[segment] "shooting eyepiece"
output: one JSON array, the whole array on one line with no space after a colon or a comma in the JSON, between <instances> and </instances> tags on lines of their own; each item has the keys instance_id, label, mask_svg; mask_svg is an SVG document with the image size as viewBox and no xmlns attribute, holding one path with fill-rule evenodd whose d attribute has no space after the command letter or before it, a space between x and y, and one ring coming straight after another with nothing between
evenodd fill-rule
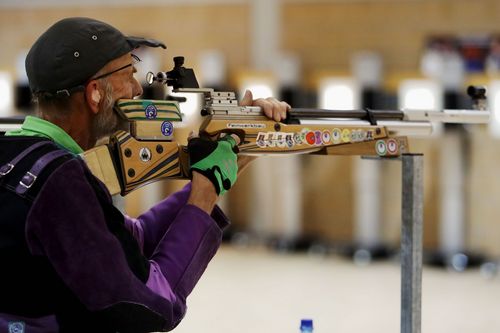
<instances>
[{"instance_id":1,"label":"shooting eyepiece","mask_svg":"<svg viewBox=\"0 0 500 333\"><path fill-rule=\"evenodd\" d=\"M467 88L467 93L472 100L473 106L474 109L479 110L487 110L486 95L487 90L486 87L482 86L472 86L472 85Z\"/></svg>"},{"instance_id":2,"label":"shooting eyepiece","mask_svg":"<svg viewBox=\"0 0 500 333\"><path fill-rule=\"evenodd\" d=\"M146 75L146 83L147 81L148 85L152 85L156 80L158 83L167 84L167 73L165 72L158 72L156 76L155 75L154 73L150 71Z\"/></svg>"},{"instance_id":3,"label":"shooting eyepiece","mask_svg":"<svg viewBox=\"0 0 500 333\"><path fill-rule=\"evenodd\" d=\"M486 88L483 86L469 86L467 89L467 94L473 99L486 99Z\"/></svg>"},{"instance_id":4,"label":"shooting eyepiece","mask_svg":"<svg viewBox=\"0 0 500 333\"><path fill-rule=\"evenodd\" d=\"M193 69L184 67L184 57L180 56L174 58L174 67L171 71L165 72L158 72L156 76L152 72L148 72L146 76L146 82L150 85L155 81L163 84L167 84L168 86L172 86L174 90L181 88L199 88L199 86L195 75Z\"/></svg>"}]
</instances>

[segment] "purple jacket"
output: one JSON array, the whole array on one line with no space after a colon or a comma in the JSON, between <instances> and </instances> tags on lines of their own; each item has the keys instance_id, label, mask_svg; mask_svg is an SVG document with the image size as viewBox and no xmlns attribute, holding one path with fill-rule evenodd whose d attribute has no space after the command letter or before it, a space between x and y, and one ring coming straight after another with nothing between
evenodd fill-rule
<instances>
[{"instance_id":1,"label":"purple jacket","mask_svg":"<svg viewBox=\"0 0 500 333\"><path fill-rule=\"evenodd\" d=\"M149 280L144 284L131 272L119 242L107 228L104 215L93 189L85 178L86 166L79 160L73 159L59 167L48 179L31 207L26 224L26 238L30 253L47 257L59 276L89 311L99 311L119 302L142 305L146 310L155 312L167 321L162 330L172 330L180 321L186 312L186 300L220 245L223 229L229 222L217 206L210 216L196 206L186 204L191 188L190 184L161 202L136 219L125 217L125 225L137 240L144 255L150 262ZM16 317L6 314L0 314L0 332L15 332L15 328L24 328L23 333L40 332L58 332L57 323L54 316L33 319Z\"/></svg>"}]
</instances>

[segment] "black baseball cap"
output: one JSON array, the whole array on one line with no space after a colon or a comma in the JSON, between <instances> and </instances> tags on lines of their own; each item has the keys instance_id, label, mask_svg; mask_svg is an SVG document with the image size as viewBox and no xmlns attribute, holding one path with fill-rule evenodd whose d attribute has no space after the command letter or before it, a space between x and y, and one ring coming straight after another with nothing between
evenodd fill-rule
<instances>
[{"instance_id":1,"label":"black baseball cap","mask_svg":"<svg viewBox=\"0 0 500 333\"><path fill-rule=\"evenodd\" d=\"M57 22L38 38L31 48L26 59L25 65L31 91L36 94L42 92L55 95L69 95L73 92L83 90L85 82L94 75L109 62L141 46L167 48L164 44L156 40L137 37L126 37L120 31L108 24L94 19L81 17L65 18Z\"/></svg>"}]
</instances>

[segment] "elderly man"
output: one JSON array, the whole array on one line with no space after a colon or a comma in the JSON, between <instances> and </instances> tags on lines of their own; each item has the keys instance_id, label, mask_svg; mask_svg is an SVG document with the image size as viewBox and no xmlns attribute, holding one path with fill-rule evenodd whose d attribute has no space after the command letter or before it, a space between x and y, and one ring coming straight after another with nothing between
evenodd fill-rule
<instances>
[{"instance_id":1,"label":"elderly man","mask_svg":"<svg viewBox=\"0 0 500 333\"><path fill-rule=\"evenodd\" d=\"M88 18L68 18L53 24L33 45L26 59L26 68L31 89L38 104L38 117L27 117L21 130L9 132L0 139L0 259L4 271L0 276L0 332L143 332L172 330L185 315L187 298L220 245L222 231L228 221L215 203L223 190L220 182L229 180L232 185L236 179L236 156L233 151L235 140L229 137L210 145L191 145L192 181L184 189L166 199L136 219L124 216L113 206L108 191L90 172L78 154L94 146L98 140L125 126L124 121L112 110L116 100L141 95L142 89L134 77L136 57L131 53L138 46L156 47L165 45L154 40L126 36L108 24ZM261 106L269 117L279 120L286 116L288 105L271 98L252 101L251 93L247 93L241 104ZM223 173L213 174L221 159L234 164Z\"/></svg>"}]
</instances>

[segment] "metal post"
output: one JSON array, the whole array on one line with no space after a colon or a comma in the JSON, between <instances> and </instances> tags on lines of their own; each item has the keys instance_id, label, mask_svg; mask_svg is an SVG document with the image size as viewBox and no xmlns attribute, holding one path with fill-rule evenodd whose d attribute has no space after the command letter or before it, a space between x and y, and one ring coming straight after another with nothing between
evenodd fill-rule
<instances>
[{"instance_id":1,"label":"metal post","mask_svg":"<svg viewBox=\"0 0 500 333\"><path fill-rule=\"evenodd\" d=\"M421 296L422 274L422 244L423 222L423 154L404 154L402 157L402 218L401 243L401 333L421 333Z\"/></svg>"}]
</instances>

